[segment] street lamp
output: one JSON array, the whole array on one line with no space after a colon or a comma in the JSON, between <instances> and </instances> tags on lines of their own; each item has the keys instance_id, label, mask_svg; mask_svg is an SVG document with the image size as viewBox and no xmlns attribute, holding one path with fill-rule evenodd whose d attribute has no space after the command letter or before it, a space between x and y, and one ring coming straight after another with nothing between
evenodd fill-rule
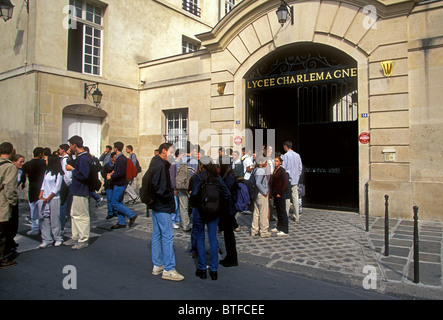
<instances>
[{"instance_id":1,"label":"street lamp","mask_svg":"<svg viewBox=\"0 0 443 320\"><path fill-rule=\"evenodd\" d=\"M0 0L0 16L5 22L11 19L13 14L13 9L14 7L10 1L11 0Z\"/></svg>"},{"instance_id":2,"label":"street lamp","mask_svg":"<svg viewBox=\"0 0 443 320\"><path fill-rule=\"evenodd\" d=\"M103 95L99 89L98 88L99 83L87 85L89 84L85 83L84 85L84 99L87 99L88 93L90 93L95 87L95 91L92 94L93 102L98 108L102 100ZM90 89L88 88L91 87Z\"/></svg>"},{"instance_id":3,"label":"street lamp","mask_svg":"<svg viewBox=\"0 0 443 320\"><path fill-rule=\"evenodd\" d=\"M293 14L293 6L289 6L284 0L282 0L281 4L278 8L276 12L277 16L278 16L278 20L282 27L287 22L288 14L291 18L291 25L295 24L294 23Z\"/></svg>"}]
</instances>

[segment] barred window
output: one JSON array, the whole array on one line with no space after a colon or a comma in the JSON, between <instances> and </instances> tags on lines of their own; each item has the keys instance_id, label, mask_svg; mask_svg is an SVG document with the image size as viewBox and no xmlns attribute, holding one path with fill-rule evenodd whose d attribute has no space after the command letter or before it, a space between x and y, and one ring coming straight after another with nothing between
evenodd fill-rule
<instances>
[{"instance_id":1,"label":"barred window","mask_svg":"<svg viewBox=\"0 0 443 320\"><path fill-rule=\"evenodd\" d=\"M184 109L177 109L164 111L165 117L165 132L164 136L165 138L165 142L175 145L176 149L182 149L186 148L186 143L188 139L188 108Z\"/></svg>"}]
</instances>

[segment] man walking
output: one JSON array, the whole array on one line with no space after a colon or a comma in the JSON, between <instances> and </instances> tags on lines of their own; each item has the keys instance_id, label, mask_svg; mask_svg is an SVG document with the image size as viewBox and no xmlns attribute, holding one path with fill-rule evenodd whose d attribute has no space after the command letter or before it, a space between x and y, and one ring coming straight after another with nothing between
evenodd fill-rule
<instances>
[{"instance_id":1,"label":"man walking","mask_svg":"<svg viewBox=\"0 0 443 320\"><path fill-rule=\"evenodd\" d=\"M16 205L18 200L17 189L17 168L9 159L14 152L13 146L10 142L5 142L0 145L0 268L7 268L15 265L16 261L9 260L4 257L7 233L12 212L12 208Z\"/></svg>"},{"instance_id":2,"label":"man walking","mask_svg":"<svg viewBox=\"0 0 443 320\"><path fill-rule=\"evenodd\" d=\"M295 214L289 217L294 220L298 222L299 220L299 206L298 185L299 181L302 171L302 163L300 155L292 150L292 141L284 141L283 147L286 153L282 156L283 162L282 166L286 171L289 175L289 183L288 188L290 188L290 196L286 200L286 211L289 216L289 210L292 202L294 208Z\"/></svg>"},{"instance_id":3,"label":"man walking","mask_svg":"<svg viewBox=\"0 0 443 320\"><path fill-rule=\"evenodd\" d=\"M90 234L89 196L90 190L89 192L88 181L90 173L92 161L88 153L84 148L82 137L75 135L68 140L71 152L76 155L75 168L68 164L65 166L68 171L72 171L72 179L71 190L73 197L71 212L71 218L72 238L62 244L66 245L73 245L72 249L82 249L88 246L88 242Z\"/></svg>"},{"instance_id":4,"label":"man walking","mask_svg":"<svg viewBox=\"0 0 443 320\"><path fill-rule=\"evenodd\" d=\"M171 214L175 212L174 190L171 185L169 170L170 164L167 158L172 157L174 150L169 143L160 144L159 152L151 161L149 168L142 181L142 190L147 190L150 194L147 198L144 194L140 194L142 199L150 198L154 202L149 206L152 210L153 233L152 236L152 260L154 265L152 275L158 275L162 274L162 279L177 281L181 281L185 278L175 270L175 255L173 245L174 232L172 223Z\"/></svg>"},{"instance_id":5,"label":"man walking","mask_svg":"<svg viewBox=\"0 0 443 320\"><path fill-rule=\"evenodd\" d=\"M123 205L123 201L124 193L126 189L128 182L126 178L127 159L122 152L124 144L121 142L114 142L114 151L116 154L116 158L114 167L114 171L108 174L107 178L111 180L111 185L113 185L112 198L111 204L114 210L118 212L118 223L110 228L113 229L126 228L126 221L125 216L129 217L129 228L133 225L137 217L132 211Z\"/></svg>"}]
</instances>

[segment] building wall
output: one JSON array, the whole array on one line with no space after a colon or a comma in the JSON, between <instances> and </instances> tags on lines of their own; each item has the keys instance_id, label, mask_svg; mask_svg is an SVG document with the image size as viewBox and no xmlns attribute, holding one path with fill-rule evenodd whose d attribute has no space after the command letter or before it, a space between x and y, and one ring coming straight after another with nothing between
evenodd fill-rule
<instances>
[{"instance_id":1,"label":"building wall","mask_svg":"<svg viewBox=\"0 0 443 320\"><path fill-rule=\"evenodd\" d=\"M384 195L389 195L389 208L391 217L412 218L413 206L419 206L420 220L443 220L441 196L443 189L443 182L441 166L442 145L439 141L443 119L439 78L442 68L442 19L443 10L441 1L413 7L413 1L391 1L388 5L375 1L306 1L288 2L294 9L294 25L288 23L281 27L275 13L280 1L244 1L210 32L198 35L210 56L210 78L209 103L203 110L211 114L207 125L219 135L212 135L215 142L221 141L222 130L227 130L230 137L228 145L233 146L232 138L244 129L245 109L245 82L243 77L252 66L277 48L301 42L321 43L335 47L352 56L358 63L359 114L368 113L368 118L359 117L359 132L370 132L371 143L359 145L360 197L360 212L364 213L366 203L365 194L365 184L369 183L369 209L371 215L384 215ZM185 90L185 85L175 80L170 71L180 61L171 62L164 60L163 73L156 75L173 87L176 94L165 97L174 102L180 95L181 105L192 105L192 94L181 95ZM385 76L380 62L394 60L394 70L391 76ZM366 5L374 5L378 15L369 17ZM221 96L217 91L218 83L226 83L225 93ZM387 153L394 153L394 162L384 157ZM149 72L150 66L144 65L141 72ZM206 90L206 86L200 86L198 90ZM148 96L151 88L142 94Z\"/></svg>"},{"instance_id":2,"label":"building wall","mask_svg":"<svg viewBox=\"0 0 443 320\"><path fill-rule=\"evenodd\" d=\"M68 15L67 6L70 0L29 1L29 15L23 1L11 0L15 6L13 18L9 21L0 23L0 29L5 36L0 38L0 88L3 98L0 102L0 109L3 115L0 129L3 140L12 142L18 151L30 158L34 147L39 146L49 147L54 150L62 142L62 120L64 111L75 112L86 115L94 115L102 119L102 148L118 140L133 145L143 167L147 168L151 153L144 155L139 133L139 120L144 121L145 115L140 108L140 91L143 87L140 81L139 63L164 57L182 54L182 35L198 41L194 34L208 31L218 22L218 1L203 2L201 18L182 9L182 0L142 0L120 1L116 0L90 1L104 8L102 52L102 76L96 76L84 74L67 70L68 42L68 30L66 26ZM99 111L95 112L91 97L84 99L84 83L91 84L98 83L103 96Z\"/></svg>"}]
</instances>

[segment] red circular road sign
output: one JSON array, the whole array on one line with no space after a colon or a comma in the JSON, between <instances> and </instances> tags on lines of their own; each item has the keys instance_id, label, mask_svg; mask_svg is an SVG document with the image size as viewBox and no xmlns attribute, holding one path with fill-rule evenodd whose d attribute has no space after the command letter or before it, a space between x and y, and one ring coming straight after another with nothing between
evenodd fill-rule
<instances>
[{"instance_id":1,"label":"red circular road sign","mask_svg":"<svg viewBox=\"0 0 443 320\"><path fill-rule=\"evenodd\" d=\"M234 139L234 143L237 145L241 145L242 141L242 138L240 136L236 136Z\"/></svg>"},{"instance_id":2,"label":"red circular road sign","mask_svg":"<svg viewBox=\"0 0 443 320\"><path fill-rule=\"evenodd\" d=\"M364 144L368 144L370 141L370 136L368 132L363 132L359 135L359 139L360 143Z\"/></svg>"}]
</instances>

